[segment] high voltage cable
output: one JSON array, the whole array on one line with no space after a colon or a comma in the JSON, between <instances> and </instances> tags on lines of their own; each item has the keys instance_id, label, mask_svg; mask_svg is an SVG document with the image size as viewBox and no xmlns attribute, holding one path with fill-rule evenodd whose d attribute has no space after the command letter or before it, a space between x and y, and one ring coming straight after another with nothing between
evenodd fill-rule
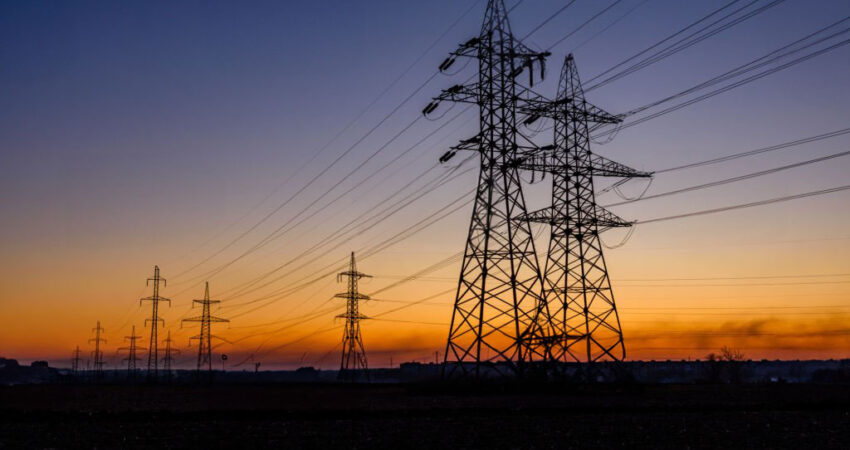
<instances>
[{"instance_id":1,"label":"high voltage cable","mask_svg":"<svg viewBox=\"0 0 850 450\"><path fill-rule=\"evenodd\" d=\"M447 121L442 126L428 134L412 146L398 155L376 171L368 175L359 182L300 220L293 224L292 222L305 212L312 208L315 203L307 206L294 216L285 222L263 240L248 250L214 270L201 275L201 277L214 276L231 265L274 240L279 238L299 225L327 209L333 204L352 192L376 175L378 171L382 170L394 163L420 145L447 125L452 121ZM388 146L392 141L410 128L418 119L417 119L398 133L386 144L378 149L372 156L355 168L318 198L314 201L318 201L322 199L345 181L348 176L356 172L366 164L370 159ZM462 111L455 116L455 118L464 112Z\"/></svg>"},{"instance_id":2,"label":"high voltage cable","mask_svg":"<svg viewBox=\"0 0 850 450\"><path fill-rule=\"evenodd\" d=\"M800 162L777 167L765 170L702 184L640 197L632 200L627 200L602 206L609 207L618 206L636 202L669 196L723 185L767 175L775 174L782 171L817 163L845 156L850 155L850 150L841 152Z\"/></svg>"},{"instance_id":3,"label":"high voltage cable","mask_svg":"<svg viewBox=\"0 0 850 450\"><path fill-rule=\"evenodd\" d=\"M585 88L585 92L589 92L664 59L690 47L700 42L747 20L785 1L786 0L775 0L768 4L760 7L713 29L711 27L744 10L760 0L755 0L713 22L699 30L644 59L597 83L592 84ZM703 31L707 32L700 36ZM595 77L588 81L593 82L592 81Z\"/></svg>"},{"instance_id":4,"label":"high voltage cable","mask_svg":"<svg viewBox=\"0 0 850 450\"><path fill-rule=\"evenodd\" d=\"M700 18L696 21L670 35L658 42L621 62L604 71L597 75L586 80L588 84L618 68L623 65L628 63L646 53L692 28L702 22L728 8L734 4L739 2L741 0L734 0Z\"/></svg>"},{"instance_id":5,"label":"high voltage cable","mask_svg":"<svg viewBox=\"0 0 850 450\"><path fill-rule=\"evenodd\" d=\"M366 250L361 249L356 252L364 255L364 259L374 253L376 248L384 249L399 242L399 236L408 233L412 230L418 232L432 225L442 219L469 203L468 201L446 212L444 206L422 220L400 232L395 235L391 236L378 245ZM267 296L236 304L239 305L252 304L269 298L271 296ZM464 196L460 197L449 205L449 207L462 200L469 195L465 193ZM322 276L329 276L336 271L332 271ZM336 268L339 264L332 264Z\"/></svg>"},{"instance_id":6,"label":"high voltage cable","mask_svg":"<svg viewBox=\"0 0 850 450\"><path fill-rule=\"evenodd\" d=\"M850 28L846 28L807 44L805 46L782 53L781 52L786 50L827 30L834 27L839 24L850 20L849 16L839 21L829 25L793 42L775 50L763 56L730 70L707 81L699 84L686 90L633 110L628 111L625 115L633 115L641 112L646 109L665 103L673 99L684 96L705 88L736 77L773 63L785 57L789 56L846 33L850 30Z\"/></svg>"},{"instance_id":7,"label":"high voltage cable","mask_svg":"<svg viewBox=\"0 0 850 450\"><path fill-rule=\"evenodd\" d=\"M200 275L193 278L192 280L205 278L206 277L217 274L218 273L222 270L248 254L254 251L258 248L264 245L268 242L272 235L270 235L250 249L246 252L239 256L237 258L214 270ZM329 190L324 193L319 199L323 198L326 195L336 187L342 183L345 179L358 170L367 162L390 143L389 141L387 144L386 144L382 147L365 161L352 171L341 180L333 187ZM434 72L436 73L424 83L411 94L387 116L384 120L394 113L405 103L414 95L425 86L429 82L435 77L438 72ZM417 116L417 118L401 132L396 135L393 139L393 140L399 136L401 134L408 129L421 118L421 116ZM381 122L368 132L367 135L362 138L352 146L349 150L358 144L375 129L383 123L383 121L381 121ZM291 197L290 198L287 202L289 201L300 193L305 188L302 188L302 189ZM274 233L273 231L273 235L282 228L280 226ZM296 217L305 211L307 209L305 209L295 216ZM514 5L514 7L518 6L521 1ZM322 171L317 177L322 175ZM307 184L312 184L313 180ZM201 264L203 264L203 262L197 265L196 266L196 267ZM212 258L211 257L206 259L208 260ZM242 238L240 236L237 240ZM291 222L292 218L291 220L286 223ZM187 272L185 271L180 274ZM233 244L227 244L229 245L227 246L231 245ZM250 232L251 230L247 231Z\"/></svg>"},{"instance_id":8,"label":"high voltage cable","mask_svg":"<svg viewBox=\"0 0 850 450\"><path fill-rule=\"evenodd\" d=\"M704 166L728 161L740 158L796 146L807 143L844 135L850 133L850 128L846 128L834 131L770 146L711 159L667 168L655 171L654 173L658 174Z\"/></svg>"},{"instance_id":9,"label":"high voltage cable","mask_svg":"<svg viewBox=\"0 0 850 450\"><path fill-rule=\"evenodd\" d=\"M626 123L617 128L620 130L632 127L691 105L744 85L785 69L823 54L841 47L850 43L850 39L846 39L830 46L800 57L787 63L781 65L756 74L726 86L717 89L690 100L677 104L655 113Z\"/></svg>"},{"instance_id":10,"label":"high voltage cable","mask_svg":"<svg viewBox=\"0 0 850 450\"><path fill-rule=\"evenodd\" d=\"M335 142L361 118L423 59L432 49L481 2L477 0L467 9L422 52L419 55L404 71L391 82L364 108L341 130L329 141L312 156L307 162L303 164L289 176L274 190L259 203L248 212L245 216L249 215L276 192L299 172L310 164L333 143ZM335 164L351 150L350 148L332 162L331 167ZM272 215L285 206L292 199L290 198L285 203L274 210ZM424 82L420 88L414 91L414 94L434 78L433 76ZM174 276L177 277L181 276L187 272L194 269L197 265ZM228 229L243 219L244 216L226 228ZM264 217L260 223L264 222L269 217ZM320 176L327 170L324 170L318 175ZM378 126L384 122L380 121ZM200 246L206 245L208 241ZM312 179L308 184L312 184Z\"/></svg>"},{"instance_id":11,"label":"high voltage cable","mask_svg":"<svg viewBox=\"0 0 850 450\"><path fill-rule=\"evenodd\" d=\"M418 189L412 192L386 208L376 213L374 211L395 197L402 194L404 190L397 190L389 197L380 201L378 204L366 209L357 217L350 221L330 235L322 239L300 255L295 258L296 260L337 238L342 236L343 233L347 232L349 227L357 227L366 226L367 221L373 217L366 217L366 221L359 223L357 222L369 214L375 215L375 222L385 219L398 212L398 209L381 218L382 214L394 208L400 204L404 203L404 207L408 206L440 186L453 180L456 176L449 178L454 172L465 164L470 159L467 159L458 166L430 181ZM427 170L408 182L407 186L412 186L421 178L431 171L440 166L436 164ZM274 272L283 268L283 266L277 266L279 267L253 280L243 284L239 287L252 284L270 275ZM231 291L235 288L225 290L225 292ZM412 200L408 200L415 196Z\"/></svg>"},{"instance_id":12,"label":"high voltage cable","mask_svg":"<svg viewBox=\"0 0 850 450\"><path fill-rule=\"evenodd\" d=\"M199 263L179 273L171 278L177 278L193 270L211 259L221 253L258 227L304 191L362 142L384 123L440 73L436 71L373 127L327 166L310 180L283 203L270 213L265 216L256 224L227 244L221 249L203 260ZM511 11L524 1L520 0L508 11ZM422 116L418 115L414 122L417 122ZM350 176L353 172L350 172L346 177ZM411 123L408 128L413 125ZM202 277L210 273L200 276ZM182 284L182 282L176 284Z\"/></svg>"},{"instance_id":13,"label":"high voltage cable","mask_svg":"<svg viewBox=\"0 0 850 450\"><path fill-rule=\"evenodd\" d=\"M602 15L621 2L623 0L615 0L614 2L588 19L576 28L569 33L558 40L545 49L548 51L550 50L579 31L587 25Z\"/></svg>"},{"instance_id":14,"label":"high voltage cable","mask_svg":"<svg viewBox=\"0 0 850 450\"><path fill-rule=\"evenodd\" d=\"M420 199L434 190L455 179L467 171L463 171L450 178L441 178L437 180L438 182L433 184L420 192L416 191L392 205L384 210L379 212L377 217L374 217L376 222L385 220L401 210L405 207ZM325 244L338 237L341 238L344 236L340 235L335 237L324 240L289 261L257 278L248 285L253 284L269 276ZM358 231L356 228L351 230L354 234L345 237L349 240L372 228L365 222L357 226L362 228ZM341 246L344 242L342 242L329 249L325 250L326 253ZM230 296L243 294L257 290L255 289L248 291L243 290ZM308 264L319 258L315 258L306 264ZM259 287L264 287L271 283L267 283ZM441 181L445 183L438 183ZM380 215L386 213L384 216Z\"/></svg>"},{"instance_id":15,"label":"high voltage cable","mask_svg":"<svg viewBox=\"0 0 850 450\"><path fill-rule=\"evenodd\" d=\"M844 135L850 133L850 127L838 130L808 137L747 151L739 152L719 157L676 166L654 171L653 174L660 174L721 163L741 158L797 146L807 143L814 142ZM625 179L616 182L609 186L600 190L600 194L608 192L623 185L629 179Z\"/></svg>"},{"instance_id":16,"label":"high voltage cable","mask_svg":"<svg viewBox=\"0 0 850 450\"><path fill-rule=\"evenodd\" d=\"M707 277L685 278L641 278L631 279L625 278L619 280L621 281L695 281L718 280L738 280L761 279L803 278L818 278L841 277L850 276L850 273L832 273L830 274L818 274L796 275L789 274L781 275L746 276L740 277Z\"/></svg>"},{"instance_id":17,"label":"high voltage cable","mask_svg":"<svg viewBox=\"0 0 850 450\"><path fill-rule=\"evenodd\" d=\"M753 207L817 196L843 191L850 189L850 185L845 185L832 188L798 194L794 195L778 197L770 199L740 204L717 208L669 216L637 221L635 223L643 225L653 223L711 214L728 211Z\"/></svg>"},{"instance_id":18,"label":"high voltage cable","mask_svg":"<svg viewBox=\"0 0 850 450\"><path fill-rule=\"evenodd\" d=\"M359 120L402 79L453 29L480 3L481 0L476 0L436 39L400 74L392 81L364 108L327 142L318 150L312 153L312 157L296 169L288 176L273 190L247 212L229 225L197 247L195 252L217 238L255 211L282 188L297 174L303 170L313 162L328 148L335 142Z\"/></svg>"},{"instance_id":19,"label":"high voltage cable","mask_svg":"<svg viewBox=\"0 0 850 450\"><path fill-rule=\"evenodd\" d=\"M759 62L781 51L793 46L848 19L843 19L818 31L738 67L684 90L660 100L633 109L624 115L628 116L633 115L655 106L671 101L738 76L746 74L782 58L793 54L822 42L828 39L850 31L850 29L846 29L798 49L790 51L760 63ZM798 58L783 64L766 70L746 78L714 90L700 96L644 117L617 126L616 131L631 127L707 99L798 64L847 44L849 40L845 40L824 48L804 55ZM596 135L601 136L604 132Z\"/></svg>"},{"instance_id":20,"label":"high voltage cable","mask_svg":"<svg viewBox=\"0 0 850 450\"><path fill-rule=\"evenodd\" d=\"M621 15L616 19L599 31L591 36L580 44L572 48L567 54L573 53L585 45L593 40L600 35L604 33L614 26L637 9L647 3L650 0L642 0L631 8Z\"/></svg>"},{"instance_id":21,"label":"high voltage cable","mask_svg":"<svg viewBox=\"0 0 850 450\"><path fill-rule=\"evenodd\" d=\"M213 270L195 277L186 281L192 281L209 277L217 274L237 261L250 254L270 241L283 228L310 208L311 204L292 217L249 249L230 261ZM313 201L318 201L322 199L356 172L375 157L391 143L414 125L422 118L418 116L407 125L389 141L374 152L356 167L340 179L329 189L324 192L319 198ZM411 98L413 95L412 93L377 125L373 127L370 131L349 148L344 154L333 163L325 168L306 185L300 189L287 200L287 203L294 198L308 187L335 164L341 157L354 148ZM227 246L202 262L195 266L196 267L221 253L232 244L228 244ZM258 223L247 232L242 234L237 240L257 227Z\"/></svg>"},{"instance_id":22,"label":"high voltage cable","mask_svg":"<svg viewBox=\"0 0 850 450\"><path fill-rule=\"evenodd\" d=\"M528 37L533 34L563 12L573 4L574 4L576 0L569 0L567 4L563 6L556 11L530 31L520 38L520 40L524 40Z\"/></svg>"},{"instance_id":23,"label":"high voltage cable","mask_svg":"<svg viewBox=\"0 0 850 450\"><path fill-rule=\"evenodd\" d=\"M396 191L393 195L388 198L383 200L373 207L366 210L358 216L339 228L329 236L325 237L317 243L294 258L293 262L315 250L331 242L335 239L342 238L344 233L356 230L357 227L366 227L369 219L381 220L389 217L397 211L391 211L389 215L381 216L406 201L405 206L421 198L431 192L442 184L452 181L455 177L447 177L453 173L454 169L452 171L442 174L434 180L431 180L419 188L408 194L386 208L375 213L375 209L377 209L397 195L402 194L403 190ZM290 263L286 263L247 283L244 283L236 288L252 284L264 278L285 267ZM411 186L415 183L423 176L439 165L434 165L429 170L409 182ZM369 213L373 215L372 217L366 217ZM234 289L229 289L224 292L232 291ZM365 221L360 222L364 217Z\"/></svg>"}]
</instances>

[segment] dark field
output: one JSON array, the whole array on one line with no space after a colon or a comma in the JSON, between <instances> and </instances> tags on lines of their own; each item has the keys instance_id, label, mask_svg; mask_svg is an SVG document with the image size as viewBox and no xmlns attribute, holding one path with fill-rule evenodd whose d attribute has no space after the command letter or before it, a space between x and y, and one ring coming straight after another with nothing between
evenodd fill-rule
<instances>
[{"instance_id":1,"label":"dark field","mask_svg":"<svg viewBox=\"0 0 850 450\"><path fill-rule=\"evenodd\" d=\"M246 447L267 448L462 448L761 448L850 449L850 385L740 385L562 386L542 388L495 387L468 394L455 387L396 385L351 386L316 385L194 386L21 386L0 388L0 448L242 448Z\"/></svg>"}]
</instances>

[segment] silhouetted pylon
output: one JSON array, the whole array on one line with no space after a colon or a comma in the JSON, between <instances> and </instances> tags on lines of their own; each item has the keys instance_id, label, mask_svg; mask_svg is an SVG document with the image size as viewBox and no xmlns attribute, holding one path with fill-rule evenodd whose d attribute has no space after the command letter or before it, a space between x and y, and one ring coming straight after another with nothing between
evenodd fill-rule
<instances>
[{"instance_id":1,"label":"silhouetted pylon","mask_svg":"<svg viewBox=\"0 0 850 450\"><path fill-rule=\"evenodd\" d=\"M101 326L100 321L97 321L97 326L91 330L95 333L95 337L89 340L90 344L92 341L95 345L95 349L92 353L93 357L93 369L95 372L95 378L101 378L103 375L103 365L104 367L103 353L100 347L100 343L106 343L107 339L100 337L105 330Z\"/></svg>"},{"instance_id":2,"label":"silhouetted pylon","mask_svg":"<svg viewBox=\"0 0 850 450\"><path fill-rule=\"evenodd\" d=\"M179 354L181 353L179 349L174 349L172 345L173 341L170 336L170 329L167 333L167 337L164 341L165 345L164 353L165 352L163 359L162 357L163 366L163 370L169 380L172 376L172 364L174 360L173 354Z\"/></svg>"},{"instance_id":3,"label":"silhouetted pylon","mask_svg":"<svg viewBox=\"0 0 850 450\"><path fill-rule=\"evenodd\" d=\"M152 306L152 313L150 318L145 320L145 327L149 322L151 325L148 352L147 373L148 379L155 379L158 375L158 364L159 360L158 351L158 326L161 322L164 326L164 320L158 314L159 302L167 302L170 306L171 300L160 296L160 283L167 285L166 280L160 277L160 271L158 266L154 267L154 276L146 280L146 285L153 284L153 291L151 296L140 299L140 304L145 301L150 301Z\"/></svg>"},{"instance_id":4,"label":"silhouetted pylon","mask_svg":"<svg viewBox=\"0 0 850 450\"><path fill-rule=\"evenodd\" d=\"M211 333L211 324L215 322L220 323L229 322L229 320L217 317L211 315L211 305L220 303L220 300L211 300L209 292L209 283L206 281L204 299L193 299L193 306L199 303L202 307L202 312L201 316L183 319L183 322L199 322L201 325L200 334L189 338L199 340L199 347L197 363L197 371L200 376L201 370L205 368L211 374L212 372L211 341L214 336Z\"/></svg>"},{"instance_id":5,"label":"silhouetted pylon","mask_svg":"<svg viewBox=\"0 0 850 450\"><path fill-rule=\"evenodd\" d=\"M81 354L79 346L76 347L72 355L71 364L71 371L73 375L77 375L80 370Z\"/></svg>"},{"instance_id":6,"label":"silhouetted pylon","mask_svg":"<svg viewBox=\"0 0 850 450\"><path fill-rule=\"evenodd\" d=\"M141 348L137 346L136 341L142 337L135 334L135 325L133 325L130 337L125 335L124 339L129 342L129 347L122 347L117 350L122 351L127 351L127 357L123 360L127 362L127 375L129 379L135 377L137 369L137 361L141 359L137 355L137 350L145 350L145 348Z\"/></svg>"},{"instance_id":7,"label":"silhouetted pylon","mask_svg":"<svg viewBox=\"0 0 850 450\"><path fill-rule=\"evenodd\" d=\"M456 85L447 89L422 111L426 115L435 110L441 101L463 102L478 105L480 132L456 146L439 159L445 163L459 150L476 151L480 157L480 172L444 358L444 377L519 376L529 350L527 340L539 309L542 283L530 224L520 219L527 213L519 172L515 164L517 151L525 144L517 139L517 103L529 91L519 83L520 75L526 71L532 84L536 73L542 77L544 62L549 53L533 51L512 35L503 0L489 0L480 34L463 44L441 64L440 70L447 70L458 57L474 58L478 63L478 80L466 85Z\"/></svg>"},{"instance_id":8,"label":"silhouetted pylon","mask_svg":"<svg viewBox=\"0 0 850 450\"><path fill-rule=\"evenodd\" d=\"M593 129L601 124L615 124L621 121L620 117L610 114L588 103L585 99L573 56L569 55L564 62L557 99L528 109L531 117L544 116L554 120L554 146L526 153L528 157L519 161L522 169L552 173L552 206L528 214L526 220L548 224L551 230L544 275L543 295L547 309L548 322L535 330L533 344L545 349L548 359L555 361L592 363L603 360L618 361L625 357L624 341L607 267L604 258L600 233L613 227L629 227L633 223L623 220L596 203L593 177L651 177L651 173L641 172L592 153L590 147L590 135Z\"/></svg>"},{"instance_id":9,"label":"silhouetted pylon","mask_svg":"<svg viewBox=\"0 0 850 450\"><path fill-rule=\"evenodd\" d=\"M363 278L371 276L357 271L354 252L351 252L349 270L338 274L336 281L340 282L343 278L347 278L347 292L334 295L346 300L346 312L336 317L346 319L342 343L342 350L340 370L338 374L339 379L354 382L362 371L368 381L368 362L363 344L360 326L360 321L369 318L359 313L359 301L371 299L368 295L360 293L358 289L358 281Z\"/></svg>"}]
</instances>

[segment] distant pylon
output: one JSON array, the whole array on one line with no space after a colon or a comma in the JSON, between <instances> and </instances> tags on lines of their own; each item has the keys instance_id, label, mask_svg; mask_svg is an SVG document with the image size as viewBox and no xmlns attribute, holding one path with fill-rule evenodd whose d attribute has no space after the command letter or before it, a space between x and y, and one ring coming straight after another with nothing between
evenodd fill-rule
<instances>
[{"instance_id":1,"label":"distant pylon","mask_svg":"<svg viewBox=\"0 0 850 450\"><path fill-rule=\"evenodd\" d=\"M103 368L104 364L103 357L103 353L100 347L100 343L107 343L106 339L101 337L101 334L105 331L101 326L100 321L97 321L97 326L91 330L95 332L95 338L89 339L89 343L94 342L95 348L92 353L94 361L93 363L93 367L95 374L95 378L101 379L103 375Z\"/></svg>"},{"instance_id":2,"label":"distant pylon","mask_svg":"<svg viewBox=\"0 0 850 450\"><path fill-rule=\"evenodd\" d=\"M371 276L357 271L354 252L351 252L349 271L342 272L337 275L337 282L341 281L343 277L347 278L347 291L334 296L346 300L346 312L336 317L345 319L345 327L343 335L341 362L340 370L338 374L339 379L349 381L355 381L362 370L367 380L369 379L367 358L363 344L360 326L360 320L369 318L359 313L359 301L371 299L368 295L359 293L358 286L358 281L362 278Z\"/></svg>"},{"instance_id":3,"label":"distant pylon","mask_svg":"<svg viewBox=\"0 0 850 450\"><path fill-rule=\"evenodd\" d=\"M158 375L158 363L159 359L158 352L158 326L161 321L164 326L164 320L158 316L159 302L167 302L170 306L171 300L160 296L159 289L160 282L167 286L166 280L160 277L159 267L155 265L154 272L154 276L146 280L146 285L153 284L153 291L151 296L140 299L140 304L145 301L150 301L152 305L152 311L151 318L145 320L145 327L149 323L151 324L150 337L148 351L147 373L148 379L156 379Z\"/></svg>"},{"instance_id":4,"label":"distant pylon","mask_svg":"<svg viewBox=\"0 0 850 450\"><path fill-rule=\"evenodd\" d=\"M163 370L169 380L172 376L172 365L174 358L173 353L180 354L180 350L172 348L172 343L173 341L170 336L170 330L167 331L167 337L164 341L165 345L165 353L163 359Z\"/></svg>"},{"instance_id":5,"label":"distant pylon","mask_svg":"<svg viewBox=\"0 0 850 450\"><path fill-rule=\"evenodd\" d=\"M80 370L81 354L79 346L76 347L72 355L71 364L71 371L73 375L77 375Z\"/></svg>"},{"instance_id":6,"label":"distant pylon","mask_svg":"<svg viewBox=\"0 0 850 450\"><path fill-rule=\"evenodd\" d=\"M480 157L480 172L444 358L444 377L449 377L518 376L522 374L523 361L527 359L529 333L537 319L542 282L530 225L521 219L527 212L519 172L515 164L517 151L522 149L525 141L518 140L516 107L529 90L518 82L524 72L528 72L529 85L542 76L545 59L550 53L533 51L512 35L503 0L489 0L480 34L463 44L440 65L441 71L449 68L458 57L474 58L478 63L478 80L466 85L456 85L447 89L422 111L426 115L434 111L441 101L463 102L478 105L480 133L463 141L440 158L445 163L459 150L476 151Z\"/></svg>"},{"instance_id":7,"label":"distant pylon","mask_svg":"<svg viewBox=\"0 0 850 450\"><path fill-rule=\"evenodd\" d=\"M199 347L197 363L198 376L204 367L210 374L212 373L211 340L214 336L211 333L211 323L215 322L220 323L230 321L227 319L219 318L211 315L211 305L220 303L220 300L211 300L209 292L209 283L205 282L205 294L203 299L197 299L193 300L193 305L198 304L202 305L202 312L201 316L183 319L183 322L199 322L201 326L200 334L189 338L199 340Z\"/></svg>"},{"instance_id":8,"label":"distant pylon","mask_svg":"<svg viewBox=\"0 0 850 450\"><path fill-rule=\"evenodd\" d=\"M127 351L127 357L123 360L127 362L127 375L129 379L135 377L137 369L137 361L141 359L137 355L137 350L145 350L145 348L141 348L137 346L136 341L142 337L135 334L135 325L133 325L130 337L125 335L124 339L129 342L129 347L122 347L117 350L122 351Z\"/></svg>"},{"instance_id":9,"label":"distant pylon","mask_svg":"<svg viewBox=\"0 0 850 450\"><path fill-rule=\"evenodd\" d=\"M618 124L622 120L586 102L573 56L565 58L557 99L530 111L531 116L547 116L554 120L554 145L520 161L520 168L552 173L552 206L528 214L527 220L550 224L550 237L544 275L543 295L547 306L549 323L536 329L533 341L554 361L591 363L602 360L620 361L626 356L624 342L599 233L614 227L628 227L632 225L596 203L593 177L651 177L651 173L641 172L592 153L590 147L590 134L599 124Z\"/></svg>"}]
</instances>

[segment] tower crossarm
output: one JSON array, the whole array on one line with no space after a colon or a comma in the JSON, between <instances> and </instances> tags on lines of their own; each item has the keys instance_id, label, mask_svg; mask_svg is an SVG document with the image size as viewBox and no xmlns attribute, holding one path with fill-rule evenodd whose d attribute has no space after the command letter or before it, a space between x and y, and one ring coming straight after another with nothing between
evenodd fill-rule
<instances>
[{"instance_id":1,"label":"tower crossarm","mask_svg":"<svg viewBox=\"0 0 850 450\"><path fill-rule=\"evenodd\" d=\"M359 293L354 293L346 292L344 293L339 293L334 295L335 298L339 298L351 300L371 300L370 296L365 294Z\"/></svg>"},{"instance_id":2,"label":"tower crossarm","mask_svg":"<svg viewBox=\"0 0 850 450\"><path fill-rule=\"evenodd\" d=\"M474 84L457 84L442 91L438 96L433 98L431 102L422 110L423 115L427 115L436 110L440 103L447 101L462 103L480 104L481 100L478 86Z\"/></svg>"},{"instance_id":3,"label":"tower crossarm","mask_svg":"<svg viewBox=\"0 0 850 450\"><path fill-rule=\"evenodd\" d=\"M522 123L528 126L542 117L553 119L557 119L565 117L582 118L591 124L617 124L622 122L624 116L609 113L598 107L589 103L584 100L565 97L554 100L550 100L542 96L532 94L518 102L517 111L525 115ZM529 89L525 93L532 93Z\"/></svg>"},{"instance_id":4,"label":"tower crossarm","mask_svg":"<svg viewBox=\"0 0 850 450\"><path fill-rule=\"evenodd\" d=\"M354 277L359 279L360 278L372 278L372 276L367 274L356 271L346 271L344 272L340 272L337 276L338 280L341 280L343 276L344 277Z\"/></svg>"},{"instance_id":5,"label":"tower crossarm","mask_svg":"<svg viewBox=\"0 0 850 450\"><path fill-rule=\"evenodd\" d=\"M652 172L640 171L591 152L590 158L582 160L561 162L562 158L556 158L554 152L558 151L552 144L542 147L526 150L516 156L515 165L521 169L559 174L579 173L597 176L627 178L648 178L653 176Z\"/></svg>"},{"instance_id":6,"label":"tower crossarm","mask_svg":"<svg viewBox=\"0 0 850 450\"><path fill-rule=\"evenodd\" d=\"M595 153L591 153L589 170L592 175L599 176L613 177L630 178L649 178L653 176L652 172L639 171L620 163L611 160Z\"/></svg>"},{"instance_id":7,"label":"tower crossarm","mask_svg":"<svg viewBox=\"0 0 850 450\"><path fill-rule=\"evenodd\" d=\"M601 229L620 227L631 227L633 223L623 219L599 205L595 205L595 211L591 214L582 214L583 218L568 217L560 213L550 206L536 211L530 212L522 218L530 222L543 223L552 225L559 224L566 224L572 229L576 230L592 226L596 226Z\"/></svg>"},{"instance_id":8,"label":"tower crossarm","mask_svg":"<svg viewBox=\"0 0 850 450\"><path fill-rule=\"evenodd\" d=\"M150 297L145 297L140 299L140 304L145 301L166 302L170 304L171 304L171 299L160 296L148 296Z\"/></svg>"},{"instance_id":9,"label":"tower crossarm","mask_svg":"<svg viewBox=\"0 0 850 450\"><path fill-rule=\"evenodd\" d=\"M341 318L353 320L354 319L360 320L361 319L365 320L367 319L371 319L367 316L362 314L343 313L335 316L337 318Z\"/></svg>"}]
</instances>

